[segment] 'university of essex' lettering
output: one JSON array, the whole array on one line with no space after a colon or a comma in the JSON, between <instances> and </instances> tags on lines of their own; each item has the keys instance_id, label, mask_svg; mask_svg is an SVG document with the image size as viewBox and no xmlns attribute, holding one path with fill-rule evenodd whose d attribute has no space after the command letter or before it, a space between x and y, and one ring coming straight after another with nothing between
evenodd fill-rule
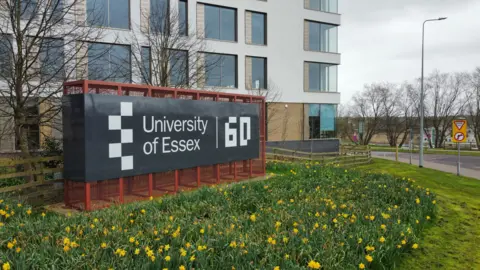
<instances>
[{"instance_id":1,"label":"'university of essex' lettering","mask_svg":"<svg viewBox=\"0 0 480 270\"><path fill-rule=\"evenodd\" d=\"M143 116L143 128L146 133L159 132L201 132L202 135L204 135L206 131L208 123L208 120L202 120L201 117L194 116L194 118L189 120L170 120L165 116L163 116L163 119L157 119L153 116L151 116L151 120L149 121L146 116Z\"/></svg>"}]
</instances>

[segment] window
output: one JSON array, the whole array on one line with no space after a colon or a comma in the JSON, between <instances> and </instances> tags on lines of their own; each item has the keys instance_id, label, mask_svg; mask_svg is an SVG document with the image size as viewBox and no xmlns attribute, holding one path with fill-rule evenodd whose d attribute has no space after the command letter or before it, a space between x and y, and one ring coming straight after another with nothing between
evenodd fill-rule
<instances>
[{"instance_id":1,"label":"window","mask_svg":"<svg viewBox=\"0 0 480 270\"><path fill-rule=\"evenodd\" d=\"M67 11L68 13L68 7L64 11L64 7L63 4L64 0L51 0L48 4L49 11L50 11L52 15L51 20L53 20L53 22L57 22L61 20L64 16Z\"/></svg>"},{"instance_id":2,"label":"window","mask_svg":"<svg viewBox=\"0 0 480 270\"><path fill-rule=\"evenodd\" d=\"M169 28L170 25L169 20L170 11L169 13L169 0L150 0L150 27L152 32L159 33L168 33L170 29Z\"/></svg>"},{"instance_id":3,"label":"window","mask_svg":"<svg viewBox=\"0 0 480 270\"><path fill-rule=\"evenodd\" d=\"M188 84L188 51L176 50L171 50L170 52L169 67L170 65L169 77L169 81L170 85L179 86Z\"/></svg>"},{"instance_id":4,"label":"window","mask_svg":"<svg viewBox=\"0 0 480 270\"><path fill-rule=\"evenodd\" d=\"M205 11L205 37L208 38L221 40L232 41L237 41L236 22L236 9L227 8L216 6L208 5L204 5Z\"/></svg>"},{"instance_id":5,"label":"window","mask_svg":"<svg viewBox=\"0 0 480 270\"><path fill-rule=\"evenodd\" d=\"M39 55L40 67L40 76L41 80L47 81L52 79L56 79L61 80L65 78L64 65L64 43L62 39L44 38L40 45Z\"/></svg>"},{"instance_id":6,"label":"window","mask_svg":"<svg viewBox=\"0 0 480 270\"><path fill-rule=\"evenodd\" d=\"M251 89L267 89L267 60L266 58L256 57L247 57L247 64L251 64L251 74L246 75L248 76L246 77L251 79L250 86L251 84ZM248 67L247 70L249 70Z\"/></svg>"},{"instance_id":7,"label":"window","mask_svg":"<svg viewBox=\"0 0 480 270\"><path fill-rule=\"evenodd\" d=\"M308 112L309 112L308 116L309 134L309 139L332 138L336 137L336 105L330 104L306 104L306 106L309 106Z\"/></svg>"},{"instance_id":8,"label":"window","mask_svg":"<svg viewBox=\"0 0 480 270\"><path fill-rule=\"evenodd\" d=\"M332 52L336 53L338 51L337 46L337 39L338 41L337 32L338 28L336 25L332 25L308 21L308 28L309 26L308 33L309 33L308 38L308 50L327 52Z\"/></svg>"},{"instance_id":9,"label":"window","mask_svg":"<svg viewBox=\"0 0 480 270\"><path fill-rule=\"evenodd\" d=\"M205 53L205 62L206 84L207 86L218 87L222 87L237 88L237 56L233 55L216 54L210 53Z\"/></svg>"},{"instance_id":10,"label":"window","mask_svg":"<svg viewBox=\"0 0 480 270\"><path fill-rule=\"evenodd\" d=\"M22 124L23 128L26 133L27 141L28 146L30 150L34 150L39 148L40 144L40 133L39 118L40 112L38 104L38 100L35 98L28 98L25 106L26 118L26 122ZM20 138L16 137L15 149L20 150Z\"/></svg>"},{"instance_id":11,"label":"window","mask_svg":"<svg viewBox=\"0 0 480 270\"><path fill-rule=\"evenodd\" d=\"M20 15L21 19L29 20L38 12L37 7L38 9L38 0L21 0L21 8ZM10 3L15 4L16 1L13 1Z\"/></svg>"},{"instance_id":12,"label":"window","mask_svg":"<svg viewBox=\"0 0 480 270\"><path fill-rule=\"evenodd\" d=\"M10 79L12 68L12 54L13 56L12 40L11 36L2 34L4 35L0 35L0 80Z\"/></svg>"},{"instance_id":13,"label":"window","mask_svg":"<svg viewBox=\"0 0 480 270\"><path fill-rule=\"evenodd\" d=\"M87 0L87 21L89 25L96 26L102 26L115 28L128 29L130 28L129 0Z\"/></svg>"},{"instance_id":14,"label":"window","mask_svg":"<svg viewBox=\"0 0 480 270\"><path fill-rule=\"evenodd\" d=\"M252 44L266 45L266 14L262 13L252 12L252 23L251 21L252 29Z\"/></svg>"},{"instance_id":15,"label":"window","mask_svg":"<svg viewBox=\"0 0 480 270\"><path fill-rule=\"evenodd\" d=\"M334 13L338 13L338 0L305 0L305 6L306 8L320 11Z\"/></svg>"},{"instance_id":16,"label":"window","mask_svg":"<svg viewBox=\"0 0 480 270\"><path fill-rule=\"evenodd\" d=\"M141 73L142 71L142 83L146 84L150 84L151 80L151 51L150 47L142 47L141 50L141 54L142 68Z\"/></svg>"},{"instance_id":17,"label":"window","mask_svg":"<svg viewBox=\"0 0 480 270\"><path fill-rule=\"evenodd\" d=\"M188 4L187 0L180 0L179 3L179 29L180 35L187 36L188 36Z\"/></svg>"},{"instance_id":18,"label":"window","mask_svg":"<svg viewBox=\"0 0 480 270\"><path fill-rule=\"evenodd\" d=\"M317 63L307 62L306 70L308 71L308 87L306 87L306 90L316 92L337 92L337 65L321 63Z\"/></svg>"},{"instance_id":19,"label":"window","mask_svg":"<svg viewBox=\"0 0 480 270\"><path fill-rule=\"evenodd\" d=\"M130 46L122 45L117 45L98 43L90 43L88 46L88 79L93 80L102 80L126 83L131 82L131 67Z\"/></svg>"}]
</instances>

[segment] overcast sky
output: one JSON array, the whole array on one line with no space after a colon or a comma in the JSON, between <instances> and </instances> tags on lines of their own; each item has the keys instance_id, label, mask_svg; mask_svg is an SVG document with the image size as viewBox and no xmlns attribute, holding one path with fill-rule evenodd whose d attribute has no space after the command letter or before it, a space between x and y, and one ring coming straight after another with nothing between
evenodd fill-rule
<instances>
[{"instance_id":1,"label":"overcast sky","mask_svg":"<svg viewBox=\"0 0 480 270\"><path fill-rule=\"evenodd\" d=\"M436 69L443 72L472 71L476 66L480 66L480 0L339 0L339 11L342 15L342 24L339 29L339 51L341 55L341 64L339 68L339 89L342 103L348 102L354 93L362 89L365 83L378 82L393 82L398 83L420 77L421 67L421 34L422 24L425 19L435 18L445 16L448 20L427 23L425 34L425 75Z\"/></svg>"}]
</instances>

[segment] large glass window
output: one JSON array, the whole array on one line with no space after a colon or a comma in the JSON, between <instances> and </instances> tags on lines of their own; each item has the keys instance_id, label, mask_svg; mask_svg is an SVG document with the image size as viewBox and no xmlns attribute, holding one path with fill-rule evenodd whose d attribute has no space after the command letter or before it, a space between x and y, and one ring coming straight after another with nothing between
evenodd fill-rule
<instances>
[{"instance_id":1,"label":"large glass window","mask_svg":"<svg viewBox=\"0 0 480 270\"><path fill-rule=\"evenodd\" d=\"M64 43L62 39L44 38L41 43L39 56L40 66L40 76L42 80L60 79L58 80L65 79L64 66Z\"/></svg>"},{"instance_id":2,"label":"large glass window","mask_svg":"<svg viewBox=\"0 0 480 270\"><path fill-rule=\"evenodd\" d=\"M168 33L170 29L169 28L170 25L169 20L169 0L150 0L150 25L151 31L158 33Z\"/></svg>"},{"instance_id":3,"label":"large glass window","mask_svg":"<svg viewBox=\"0 0 480 270\"><path fill-rule=\"evenodd\" d=\"M308 70L309 86L307 90L317 92L337 92L337 65L321 63L316 63L308 62Z\"/></svg>"},{"instance_id":4,"label":"large glass window","mask_svg":"<svg viewBox=\"0 0 480 270\"><path fill-rule=\"evenodd\" d=\"M98 43L90 43L88 46L88 78L91 80L101 80L127 83L131 81L131 67L130 46L122 45L117 45Z\"/></svg>"},{"instance_id":5,"label":"large glass window","mask_svg":"<svg viewBox=\"0 0 480 270\"><path fill-rule=\"evenodd\" d=\"M309 139L332 138L336 137L336 105L332 104L308 104L309 108L308 120L309 130Z\"/></svg>"},{"instance_id":6,"label":"large glass window","mask_svg":"<svg viewBox=\"0 0 480 270\"><path fill-rule=\"evenodd\" d=\"M204 5L205 11L205 37L214 39L232 41L237 41L236 28L236 9L227 8L223 7L208 5Z\"/></svg>"},{"instance_id":7,"label":"large glass window","mask_svg":"<svg viewBox=\"0 0 480 270\"><path fill-rule=\"evenodd\" d=\"M20 15L21 19L29 20L33 15L34 17L36 12L37 14L38 9L38 0L21 0L21 8ZM16 1L12 1L12 4L15 4Z\"/></svg>"},{"instance_id":8,"label":"large glass window","mask_svg":"<svg viewBox=\"0 0 480 270\"><path fill-rule=\"evenodd\" d=\"M325 12L338 13L338 0L309 0L305 2L307 3L306 8Z\"/></svg>"},{"instance_id":9,"label":"large glass window","mask_svg":"<svg viewBox=\"0 0 480 270\"><path fill-rule=\"evenodd\" d=\"M227 55L221 54L205 53L205 62L206 84L207 86L216 87L222 87L237 88L237 57L234 55Z\"/></svg>"},{"instance_id":10,"label":"large glass window","mask_svg":"<svg viewBox=\"0 0 480 270\"><path fill-rule=\"evenodd\" d=\"M256 44L265 45L266 43L266 14L262 13L252 12L252 44Z\"/></svg>"},{"instance_id":11,"label":"large glass window","mask_svg":"<svg viewBox=\"0 0 480 270\"><path fill-rule=\"evenodd\" d=\"M129 0L87 0L87 21L89 25L98 26L110 27L114 28L129 29L130 25L129 4Z\"/></svg>"},{"instance_id":12,"label":"large glass window","mask_svg":"<svg viewBox=\"0 0 480 270\"><path fill-rule=\"evenodd\" d=\"M266 89L267 87L267 59L265 58L255 57L251 57L252 65L252 72L251 76L252 80L251 84L253 89Z\"/></svg>"},{"instance_id":13,"label":"large glass window","mask_svg":"<svg viewBox=\"0 0 480 270\"><path fill-rule=\"evenodd\" d=\"M178 50L171 50L170 53L169 65L170 67L170 76L169 80L171 85L179 86L188 84L188 51Z\"/></svg>"},{"instance_id":14,"label":"large glass window","mask_svg":"<svg viewBox=\"0 0 480 270\"><path fill-rule=\"evenodd\" d=\"M187 36L188 34L188 4L187 0L180 0L179 3L179 31L181 35Z\"/></svg>"},{"instance_id":15,"label":"large glass window","mask_svg":"<svg viewBox=\"0 0 480 270\"><path fill-rule=\"evenodd\" d=\"M65 10L63 4L64 0L51 0L48 4L49 11L51 12L51 19L55 22L61 20L64 16L67 11L68 13L68 6Z\"/></svg>"},{"instance_id":16,"label":"large glass window","mask_svg":"<svg viewBox=\"0 0 480 270\"><path fill-rule=\"evenodd\" d=\"M324 24L315 22L308 21L309 33L309 50L317 51L330 52L337 52L338 50L337 46L338 34L337 36L338 27L335 25Z\"/></svg>"},{"instance_id":17,"label":"large glass window","mask_svg":"<svg viewBox=\"0 0 480 270\"><path fill-rule=\"evenodd\" d=\"M142 71L142 83L146 83L146 84L150 83L151 79L151 51L150 47L142 47L141 50L141 54L142 68L141 73Z\"/></svg>"},{"instance_id":18,"label":"large glass window","mask_svg":"<svg viewBox=\"0 0 480 270\"><path fill-rule=\"evenodd\" d=\"M7 78L10 79L11 74L12 70L12 57L13 55L12 40L11 36L6 35L2 34L4 35L0 35L0 80L3 80Z\"/></svg>"}]
</instances>

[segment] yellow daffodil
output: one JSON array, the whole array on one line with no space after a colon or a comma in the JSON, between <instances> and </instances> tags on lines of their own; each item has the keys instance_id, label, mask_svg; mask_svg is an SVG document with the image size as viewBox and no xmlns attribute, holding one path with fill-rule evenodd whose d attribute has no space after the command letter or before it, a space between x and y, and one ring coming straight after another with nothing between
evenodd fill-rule
<instances>
[{"instance_id":1,"label":"yellow daffodil","mask_svg":"<svg viewBox=\"0 0 480 270\"><path fill-rule=\"evenodd\" d=\"M315 269L320 269L321 267L320 263L313 260L312 260L308 263L307 267L308 265L308 268Z\"/></svg>"}]
</instances>

